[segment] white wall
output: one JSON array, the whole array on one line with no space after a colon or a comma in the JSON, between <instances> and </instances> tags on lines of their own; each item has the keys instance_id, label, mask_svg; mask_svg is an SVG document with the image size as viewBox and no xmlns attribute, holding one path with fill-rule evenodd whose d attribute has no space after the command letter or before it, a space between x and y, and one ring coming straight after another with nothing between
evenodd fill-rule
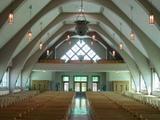
<instances>
[{"instance_id":1,"label":"white wall","mask_svg":"<svg viewBox=\"0 0 160 120\"><path fill-rule=\"evenodd\" d=\"M52 80L52 72L48 71L33 71L31 75L31 80Z\"/></svg>"},{"instance_id":2,"label":"white wall","mask_svg":"<svg viewBox=\"0 0 160 120\"><path fill-rule=\"evenodd\" d=\"M122 81L126 80L127 81L131 80L130 75L130 73L128 72L105 72L107 73L101 72L57 72L45 71L47 72L39 71L33 71L31 76L31 80L48 80L52 81L52 87L51 85L52 90L56 90L56 87L55 87L57 83L60 83L60 90L62 90L62 76L65 75L70 76L70 89L73 89L73 77L76 75L83 75L88 76L88 89L91 89L92 88L91 83L92 85L91 78L92 76L96 75L100 76L100 88L101 90L104 85L107 91L111 90L112 81Z\"/></svg>"},{"instance_id":3,"label":"white wall","mask_svg":"<svg viewBox=\"0 0 160 120\"><path fill-rule=\"evenodd\" d=\"M125 81L123 80L128 81L132 78L130 78L130 73L128 72L109 72L109 74L107 75L109 75L108 79L110 80L108 81Z\"/></svg>"}]
</instances>

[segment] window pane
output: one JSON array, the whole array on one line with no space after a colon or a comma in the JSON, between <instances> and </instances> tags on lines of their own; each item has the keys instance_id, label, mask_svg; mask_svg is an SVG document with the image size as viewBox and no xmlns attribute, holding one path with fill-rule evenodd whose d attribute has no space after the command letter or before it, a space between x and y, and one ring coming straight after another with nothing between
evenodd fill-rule
<instances>
[{"instance_id":1,"label":"window pane","mask_svg":"<svg viewBox=\"0 0 160 120\"><path fill-rule=\"evenodd\" d=\"M63 76L63 81L69 81L69 77L67 76Z\"/></svg>"},{"instance_id":2,"label":"window pane","mask_svg":"<svg viewBox=\"0 0 160 120\"><path fill-rule=\"evenodd\" d=\"M91 49L88 53L88 57L89 55L92 59L93 56L95 56L95 52L92 50Z\"/></svg>"},{"instance_id":3,"label":"window pane","mask_svg":"<svg viewBox=\"0 0 160 120\"><path fill-rule=\"evenodd\" d=\"M141 74L141 90L146 90L146 87L145 82Z\"/></svg>"},{"instance_id":4,"label":"window pane","mask_svg":"<svg viewBox=\"0 0 160 120\"><path fill-rule=\"evenodd\" d=\"M160 91L160 82L158 76L156 72L154 72L153 75L153 91Z\"/></svg>"},{"instance_id":5,"label":"window pane","mask_svg":"<svg viewBox=\"0 0 160 120\"><path fill-rule=\"evenodd\" d=\"M98 91L98 84L96 83L92 83L92 91L94 92Z\"/></svg>"},{"instance_id":6,"label":"window pane","mask_svg":"<svg viewBox=\"0 0 160 120\"><path fill-rule=\"evenodd\" d=\"M79 51L78 51L77 55L85 55L85 53L81 50Z\"/></svg>"},{"instance_id":7,"label":"window pane","mask_svg":"<svg viewBox=\"0 0 160 120\"><path fill-rule=\"evenodd\" d=\"M98 82L99 80L100 79L96 76L94 77L92 77L92 81L94 82Z\"/></svg>"},{"instance_id":8,"label":"window pane","mask_svg":"<svg viewBox=\"0 0 160 120\"><path fill-rule=\"evenodd\" d=\"M77 44L80 48L85 45L85 42L83 40L79 40L77 43Z\"/></svg>"},{"instance_id":9,"label":"window pane","mask_svg":"<svg viewBox=\"0 0 160 120\"><path fill-rule=\"evenodd\" d=\"M131 85L132 83L132 90L134 90L135 92L136 89L134 81L132 79L131 83L132 81ZM139 92L139 87L138 90Z\"/></svg>"},{"instance_id":10,"label":"window pane","mask_svg":"<svg viewBox=\"0 0 160 120\"><path fill-rule=\"evenodd\" d=\"M83 83L81 84L82 92L86 92L87 90L87 84L85 83Z\"/></svg>"},{"instance_id":11,"label":"window pane","mask_svg":"<svg viewBox=\"0 0 160 120\"><path fill-rule=\"evenodd\" d=\"M86 54L90 49L90 47L86 44L82 49L84 51L85 51Z\"/></svg>"},{"instance_id":12,"label":"window pane","mask_svg":"<svg viewBox=\"0 0 160 120\"><path fill-rule=\"evenodd\" d=\"M77 55L75 55L70 59L73 60L78 60L79 59Z\"/></svg>"},{"instance_id":13,"label":"window pane","mask_svg":"<svg viewBox=\"0 0 160 120\"><path fill-rule=\"evenodd\" d=\"M71 49L75 52L77 52L80 48L76 45L74 45Z\"/></svg>"},{"instance_id":14,"label":"window pane","mask_svg":"<svg viewBox=\"0 0 160 120\"><path fill-rule=\"evenodd\" d=\"M64 55L60 58L63 60L67 60L68 62L69 58L65 55Z\"/></svg>"},{"instance_id":15,"label":"window pane","mask_svg":"<svg viewBox=\"0 0 160 120\"><path fill-rule=\"evenodd\" d=\"M20 74L16 82L16 87L20 87L21 83L21 77Z\"/></svg>"},{"instance_id":16,"label":"window pane","mask_svg":"<svg viewBox=\"0 0 160 120\"><path fill-rule=\"evenodd\" d=\"M96 54L92 49L91 51L91 49L83 40L79 40L70 50L66 52L67 53L60 58L67 61L70 59L73 60L92 60L96 61L100 59L102 59L97 55Z\"/></svg>"},{"instance_id":17,"label":"window pane","mask_svg":"<svg viewBox=\"0 0 160 120\"><path fill-rule=\"evenodd\" d=\"M97 54L94 58L93 56L93 60L96 61L100 59L101 59Z\"/></svg>"},{"instance_id":18,"label":"window pane","mask_svg":"<svg viewBox=\"0 0 160 120\"><path fill-rule=\"evenodd\" d=\"M8 79L9 81L8 76L8 72L5 72L5 73L0 84L0 87L9 87L9 82Z\"/></svg>"},{"instance_id":19,"label":"window pane","mask_svg":"<svg viewBox=\"0 0 160 120\"><path fill-rule=\"evenodd\" d=\"M79 82L86 82L87 81L87 77L76 77L75 76L74 81Z\"/></svg>"},{"instance_id":20,"label":"window pane","mask_svg":"<svg viewBox=\"0 0 160 120\"><path fill-rule=\"evenodd\" d=\"M85 55L84 58L84 60L91 60L91 58L89 56Z\"/></svg>"},{"instance_id":21,"label":"window pane","mask_svg":"<svg viewBox=\"0 0 160 120\"><path fill-rule=\"evenodd\" d=\"M87 77L81 77L81 81L87 81Z\"/></svg>"},{"instance_id":22,"label":"window pane","mask_svg":"<svg viewBox=\"0 0 160 120\"><path fill-rule=\"evenodd\" d=\"M69 83L65 82L67 83L64 83L64 91L69 91Z\"/></svg>"},{"instance_id":23,"label":"window pane","mask_svg":"<svg viewBox=\"0 0 160 120\"><path fill-rule=\"evenodd\" d=\"M72 50L70 50L65 54L70 58L71 58L74 54Z\"/></svg>"}]
</instances>

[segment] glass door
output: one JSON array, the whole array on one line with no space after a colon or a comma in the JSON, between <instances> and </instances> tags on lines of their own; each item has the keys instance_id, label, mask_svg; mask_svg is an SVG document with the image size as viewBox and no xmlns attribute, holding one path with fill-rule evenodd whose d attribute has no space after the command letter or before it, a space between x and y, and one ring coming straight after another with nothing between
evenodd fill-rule
<instances>
[{"instance_id":1,"label":"glass door","mask_svg":"<svg viewBox=\"0 0 160 120\"><path fill-rule=\"evenodd\" d=\"M62 76L63 88L64 91L68 92L69 90L69 76Z\"/></svg>"},{"instance_id":2,"label":"glass door","mask_svg":"<svg viewBox=\"0 0 160 120\"><path fill-rule=\"evenodd\" d=\"M64 82L64 89L63 87L64 91L69 91L69 83L68 82Z\"/></svg>"},{"instance_id":3,"label":"glass door","mask_svg":"<svg viewBox=\"0 0 160 120\"><path fill-rule=\"evenodd\" d=\"M86 92L87 90L87 76L75 76L74 79L74 84L75 92Z\"/></svg>"},{"instance_id":4,"label":"glass door","mask_svg":"<svg viewBox=\"0 0 160 120\"><path fill-rule=\"evenodd\" d=\"M81 86L80 83L76 82L75 85L75 92L80 92L81 91L80 86Z\"/></svg>"},{"instance_id":5,"label":"glass door","mask_svg":"<svg viewBox=\"0 0 160 120\"><path fill-rule=\"evenodd\" d=\"M97 92L98 90L98 83L92 83L92 90L93 92Z\"/></svg>"},{"instance_id":6,"label":"glass door","mask_svg":"<svg viewBox=\"0 0 160 120\"><path fill-rule=\"evenodd\" d=\"M81 83L81 90L82 92L86 92L87 90L87 83Z\"/></svg>"}]
</instances>

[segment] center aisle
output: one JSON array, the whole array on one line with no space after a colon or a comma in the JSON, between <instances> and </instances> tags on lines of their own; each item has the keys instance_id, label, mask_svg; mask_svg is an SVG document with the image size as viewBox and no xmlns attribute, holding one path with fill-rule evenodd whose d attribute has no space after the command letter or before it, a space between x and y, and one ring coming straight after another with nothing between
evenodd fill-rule
<instances>
[{"instance_id":1,"label":"center aisle","mask_svg":"<svg viewBox=\"0 0 160 120\"><path fill-rule=\"evenodd\" d=\"M71 115L70 120L92 120L90 119L89 108L89 104L87 98L86 100L86 96L85 93L76 93L75 97L73 101L73 105Z\"/></svg>"}]
</instances>

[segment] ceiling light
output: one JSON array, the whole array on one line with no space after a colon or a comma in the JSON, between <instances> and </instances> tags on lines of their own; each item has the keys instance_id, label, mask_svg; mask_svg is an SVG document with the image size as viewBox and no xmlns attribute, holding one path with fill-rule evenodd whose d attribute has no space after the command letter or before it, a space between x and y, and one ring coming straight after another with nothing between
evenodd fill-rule
<instances>
[{"instance_id":1,"label":"ceiling light","mask_svg":"<svg viewBox=\"0 0 160 120\"><path fill-rule=\"evenodd\" d=\"M40 51L43 47L43 46L42 42L40 42L39 47Z\"/></svg>"},{"instance_id":2,"label":"ceiling light","mask_svg":"<svg viewBox=\"0 0 160 120\"><path fill-rule=\"evenodd\" d=\"M49 56L50 52L51 51L47 50L47 56Z\"/></svg>"},{"instance_id":3,"label":"ceiling light","mask_svg":"<svg viewBox=\"0 0 160 120\"><path fill-rule=\"evenodd\" d=\"M135 40L136 35L133 29L133 24L132 22L131 27L130 40ZM133 23L133 17L132 13L133 9L133 7L132 5L130 9L131 11L131 19Z\"/></svg>"},{"instance_id":4,"label":"ceiling light","mask_svg":"<svg viewBox=\"0 0 160 120\"><path fill-rule=\"evenodd\" d=\"M119 49L122 50L123 48L123 44L121 42L119 45Z\"/></svg>"},{"instance_id":5,"label":"ceiling light","mask_svg":"<svg viewBox=\"0 0 160 120\"><path fill-rule=\"evenodd\" d=\"M67 37L66 41L70 40L71 37L69 36L71 35L67 35Z\"/></svg>"},{"instance_id":6,"label":"ceiling light","mask_svg":"<svg viewBox=\"0 0 160 120\"><path fill-rule=\"evenodd\" d=\"M13 12L10 12L8 16L8 22L9 24L13 24L14 20L14 16Z\"/></svg>"},{"instance_id":7,"label":"ceiling light","mask_svg":"<svg viewBox=\"0 0 160 120\"><path fill-rule=\"evenodd\" d=\"M130 40L134 41L135 40L135 36L136 36L133 30L132 30L130 34Z\"/></svg>"},{"instance_id":8,"label":"ceiling light","mask_svg":"<svg viewBox=\"0 0 160 120\"><path fill-rule=\"evenodd\" d=\"M155 18L153 13L150 13L149 16L149 24L155 24Z\"/></svg>"},{"instance_id":9,"label":"ceiling light","mask_svg":"<svg viewBox=\"0 0 160 120\"><path fill-rule=\"evenodd\" d=\"M31 27L30 29L27 33L27 37L30 42L32 38L32 36ZM32 13L32 5L29 6L30 19L31 19Z\"/></svg>"},{"instance_id":10,"label":"ceiling light","mask_svg":"<svg viewBox=\"0 0 160 120\"><path fill-rule=\"evenodd\" d=\"M87 35L85 34L88 32L88 28L87 24L89 23L86 19L84 12L83 5L83 0L81 0L81 4L80 8L81 6L80 11L80 15L79 13L77 17L76 18L76 22L75 20L76 25L75 29L77 34L81 36Z\"/></svg>"},{"instance_id":11,"label":"ceiling light","mask_svg":"<svg viewBox=\"0 0 160 120\"><path fill-rule=\"evenodd\" d=\"M32 33L30 29L27 33L28 40L31 41L32 37Z\"/></svg>"},{"instance_id":12,"label":"ceiling light","mask_svg":"<svg viewBox=\"0 0 160 120\"><path fill-rule=\"evenodd\" d=\"M92 35L92 39L95 40L96 36L95 38L95 35Z\"/></svg>"},{"instance_id":13,"label":"ceiling light","mask_svg":"<svg viewBox=\"0 0 160 120\"><path fill-rule=\"evenodd\" d=\"M112 52L112 56L115 57L116 52L113 50Z\"/></svg>"}]
</instances>

